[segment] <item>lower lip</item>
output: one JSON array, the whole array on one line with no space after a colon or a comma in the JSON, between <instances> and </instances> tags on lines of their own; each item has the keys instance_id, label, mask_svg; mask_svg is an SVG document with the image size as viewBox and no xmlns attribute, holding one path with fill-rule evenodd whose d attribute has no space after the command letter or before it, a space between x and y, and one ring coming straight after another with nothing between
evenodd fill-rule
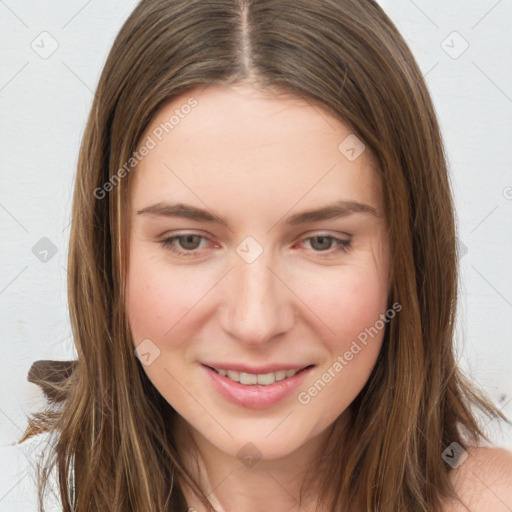
<instances>
[{"instance_id":1,"label":"lower lip","mask_svg":"<svg viewBox=\"0 0 512 512\"><path fill-rule=\"evenodd\" d=\"M208 374L214 387L224 398L237 405L251 409L258 409L267 407L271 407L290 395L303 381L308 373L313 369L313 365L299 372L293 376L266 386L260 385L247 385L241 384L219 374L207 366L203 365Z\"/></svg>"}]
</instances>

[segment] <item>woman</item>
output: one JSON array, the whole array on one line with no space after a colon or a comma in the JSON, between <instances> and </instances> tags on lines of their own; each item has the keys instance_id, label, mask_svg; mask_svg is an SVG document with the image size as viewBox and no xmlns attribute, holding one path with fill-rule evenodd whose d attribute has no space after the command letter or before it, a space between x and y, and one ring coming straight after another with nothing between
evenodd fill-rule
<instances>
[{"instance_id":1,"label":"woman","mask_svg":"<svg viewBox=\"0 0 512 512\"><path fill-rule=\"evenodd\" d=\"M74 198L68 272L69 304L78 358L49 378L50 364L34 365L31 379L44 387L55 407L35 417L23 439L45 429L55 434L55 459L64 511L193 510L446 511L511 509L512 454L504 450L482 447L483 433L471 408L476 406L494 418L507 419L466 380L457 367L452 347L457 289L457 259L453 207L439 127L423 77L403 39L380 7L374 1L306 0L228 1L143 0L122 27L105 64L81 147Z\"/></svg>"}]
</instances>

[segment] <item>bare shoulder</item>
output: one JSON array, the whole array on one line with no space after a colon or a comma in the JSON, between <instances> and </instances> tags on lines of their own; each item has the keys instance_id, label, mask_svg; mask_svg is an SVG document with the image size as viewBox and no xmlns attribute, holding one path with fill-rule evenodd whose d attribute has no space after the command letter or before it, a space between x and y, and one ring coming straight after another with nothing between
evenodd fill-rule
<instances>
[{"instance_id":1,"label":"bare shoulder","mask_svg":"<svg viewBox=\"0 0 512 512\"><path fill-rule=\"evenodd\" d=\"M497 512L512 512L512 451L503 448L487 447L476 447L468 450L468 458L457 468L452 470L451 475L452 482L461 501L450 500L444 510L446 512L486 512L490 511Z\"/></svg>"}]
</instances>

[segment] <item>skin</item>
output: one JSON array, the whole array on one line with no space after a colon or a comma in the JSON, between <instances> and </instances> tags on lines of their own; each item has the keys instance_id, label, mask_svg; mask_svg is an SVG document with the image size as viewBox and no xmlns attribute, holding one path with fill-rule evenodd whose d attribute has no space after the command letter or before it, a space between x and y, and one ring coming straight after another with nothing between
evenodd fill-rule
<instances>
[{"instance_id":1,"label":"skin","mask_svg":"<svg viewBox=\"0 0 512 512\"><path fill-rule=\"evenodd\" d=\"M151 136L157 142L130 175L130 220L127 312L135 347L148 338L160 353L144 369L154 386L181 416L174 430L184 461L201 483L218 511L298 510L300 483L309 471L336 420L346 422L349 406L368 380L382 345L384 329L375 334L327 385L305 405L298 402L298 392L307 391L348 349L360 333L373 325L388 308L390 249L384 221L381 188L368 149L352 162L337 147L352 133L350 128L322 108L290 96L269 95L246 84L228 88L217 86L195 88L165 104L157 113L141 140ZM261 409L250 409L230 403L213 388L201 361L244 362L255 365L285 363L316 366L298 390L275 405ZM377 214L353 213L343 217L290 226L284 222L289 215L319 208L340 200L355 201L371 206ZM180 202L204 209L225 220L227 226L205 221L138 212L154 204ZM158 141L154 131L193 96L199 103L186 115L182 115L172 130ZM236 249L250 235L263 252L250 264L240 257ZM247 468L236 455L249 442L258 449L259 461ZM183 489L189 506L198 512L205 510L187 487ZM347 251L336 251L336 241L322 240L321 235L351 241ZM199 450L199 471L193 464L189 451L193 439ZM301 506L312 510L317 497L313 489ZM164 246L160 241L187 234L201 237L175 239ZM184 256L172 252L171 247L194 255Z\"/></svg>"},{"instance_id":2,"label":"skin","mask_svg":"<svg viewBox=\"0 0 512 512\"><path fill-rule=\"evenodd\" d=\"M502 448L481 446L468 450L468 458L457 468L451 471L450 478L460 499L446 499L443 512L510 512L512 508L512 452Z\"/></svg>"}]
</instances>

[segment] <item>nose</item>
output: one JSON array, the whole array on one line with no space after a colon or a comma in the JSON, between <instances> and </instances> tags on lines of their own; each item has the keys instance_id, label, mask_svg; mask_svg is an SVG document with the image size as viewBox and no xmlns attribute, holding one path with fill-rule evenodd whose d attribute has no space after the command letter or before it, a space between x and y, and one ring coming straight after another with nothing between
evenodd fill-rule
<instances>
[{"instance_id":1,"label":"nose","mask_svg":"<svg viewBox=\"0 0 512 512\"><path fill-rule=\"evenodd\" d=\"M293 325L295 316L294 311L293 295L286 282L286 278L269 259L264 251L257 260L249 264L242 260L235 261L234 267L227 277L222 294L223 302L221 309L223 311L222 320L224 331L234 339L247 345L262 345L289 331Z\"/></svg>"}]
</instances>

